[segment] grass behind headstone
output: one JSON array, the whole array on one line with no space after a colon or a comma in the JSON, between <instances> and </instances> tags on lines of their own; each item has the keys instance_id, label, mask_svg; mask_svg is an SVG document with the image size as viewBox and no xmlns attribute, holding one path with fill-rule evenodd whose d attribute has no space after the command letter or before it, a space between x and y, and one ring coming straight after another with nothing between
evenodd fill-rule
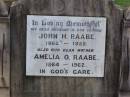
<instances>
[{"instance_id":1,"label":"grass behind headstone","mask_svg":"<svg viewBox=\"0 0 130 97\"><path fill-rule=\"evenodd\" d=\"M130 0L115 0L116 4L117 4L123 7L127 7L130 6Z\"/></svg>"}]
</instances>

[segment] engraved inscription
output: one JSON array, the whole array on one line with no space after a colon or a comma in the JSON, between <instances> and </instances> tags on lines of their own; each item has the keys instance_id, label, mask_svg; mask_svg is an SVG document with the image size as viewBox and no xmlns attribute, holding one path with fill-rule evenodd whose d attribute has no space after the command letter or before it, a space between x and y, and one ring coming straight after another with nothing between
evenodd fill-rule
<instances>
[{"instance_id":1,"label":"engraved inscription","mask_svg":"<svg viewBox=\"0 0 130 97\"><path fill-rule=\"evenodd\" d=\"M58 16L42 16L28 15L27 18L27 43L26 64L26 75L31 76L33 75L38 76L64 76L85 77L103 77L104 75L104 67L105 47L106 25L106 18L98 17L80 17Z\"/></svg>"}]
</instances>

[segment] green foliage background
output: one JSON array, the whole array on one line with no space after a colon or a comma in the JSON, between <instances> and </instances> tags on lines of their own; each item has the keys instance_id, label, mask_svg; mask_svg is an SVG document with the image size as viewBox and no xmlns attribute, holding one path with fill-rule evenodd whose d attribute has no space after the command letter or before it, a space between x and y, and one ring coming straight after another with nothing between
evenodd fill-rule
<instances>
[{"instance_id":1,"label":"green foliage background","mask_svg":"<svg viewBox=\"0 0 130 97\"><path fill-rule=\"evenodd\" d=\"M125 7L130 6L130 0L115 0L116 4L121 5L123 7Z\"/></svg>"}]
</instances>

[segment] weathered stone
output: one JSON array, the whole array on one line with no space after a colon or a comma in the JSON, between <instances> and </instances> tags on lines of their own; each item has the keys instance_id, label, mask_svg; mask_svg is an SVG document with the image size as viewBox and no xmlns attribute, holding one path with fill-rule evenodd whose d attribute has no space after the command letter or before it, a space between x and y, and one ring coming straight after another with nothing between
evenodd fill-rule
<instances>
[{"instance_id":1,"label":"weathered stone","mask_svg":"<svg viewBox=\"0 0 130 97\"><path fill-rule=\"evenodd\" d=\"M1 0L0 1L0 16L8 16L8 9L5 3Z\"/></svg>"},{"instance_id":2,"label":"weathered stone","mask_svg":"<svg viewBox=\"0 0 130 97\"><path fill-rule=\"evenodd\" d=\"M121 23L123 16L123 11L114 6L113 2L110 0L20 0L15 3L11 8L11 97L118 97L119 76L120 66L121 53L122 43L121 44L122 38L122 33L120 28L122 27ZM55 77L30 77L25 75L26 59L26 25L27 27L26 20L26 15L29 15L27 14L44 15L52 15L73 16L92 16L99 17L99 16L108 18L107 19L107 25L106 46L105 67L105 74L104 78L87 78Z\"/></svg>"}]
</instances>

